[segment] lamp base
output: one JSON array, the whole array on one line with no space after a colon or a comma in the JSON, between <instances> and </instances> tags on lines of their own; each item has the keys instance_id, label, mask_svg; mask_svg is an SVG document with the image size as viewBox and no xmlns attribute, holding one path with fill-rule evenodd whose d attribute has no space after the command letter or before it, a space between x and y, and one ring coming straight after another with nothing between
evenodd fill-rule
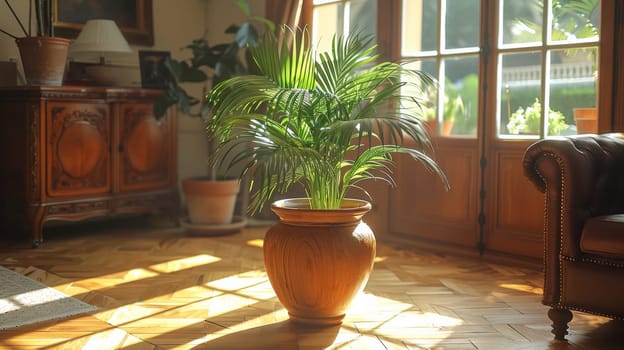
<instances>
[{"instance_id":1,"label":"lamp base","mask_svg":"<svg viewBox=\"0 0 624 350\"><path fill-rule=\"evenodd\" d=\"M66 83L68 85L106 86L121 87L140 87L140 71L138 67L134 66L128 66L90 63L70 62Z\"/></svg>"}]
</instances>

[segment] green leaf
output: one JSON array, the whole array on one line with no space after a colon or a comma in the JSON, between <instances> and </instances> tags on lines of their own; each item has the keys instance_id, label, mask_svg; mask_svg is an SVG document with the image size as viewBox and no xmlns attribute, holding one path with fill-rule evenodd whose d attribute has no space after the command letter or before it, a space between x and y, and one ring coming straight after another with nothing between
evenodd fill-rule
<instances>
[{"instance_id":1,"label":"green leaf","mask_svg":"<svg viewBox=\"0 0 624 350\"><path fill-rule=\"evenodd\" d=\"M236 4L239 8L245 15L249 17L251 15L251 11L247 1L243 0L236 0Z\"/></svg>"},{"instance_id":2,"label":"green leaf","mask_svg":"<svg viewBox=\"0 0 624 350\"><path fill-rule=\"evenodd\" d=\"M235 39L237 43L239 48L244 48L248 46L254 47L258 45L259 36L256 30L249 22L245 22L239 28L235 35Z\"/></svg>"},{"instance_id":3,"label":"green leaf","mask_svg":"<svg viewBox=\"0 0 624 350\"><path fill-rule=\"evenodd\" d=\"M389 62L376 63L377 57L371 37L335 37L330 50L315 57L308 43L307 31L291 31L291 42L279 44L275 34L266 33L258 46L251 49L253 59L263 75L238 76L217 84L209 93L208 100L214 113L208 127L217 138L219 145L213 159L214 164L227 165L228 169L242 168L241 173L252 177L252 208L256 210L269 200L274 193L285 191L294 184L302 184L314 208L337 208L349 188L359 188L358 183L368 179L379 179L393 183L390 167L392 153L405 153L439 176L443 183L448 186L448 181L440 168L431 157L433 147L417 112L396 108L406 101L420 103L428 86L433 83L432 77L423 72L405 69L402 65ZM402 95L402 89L407 86L418 95ZM411 141L409 148L402 146Z\"/></svg>"}]
</instances>

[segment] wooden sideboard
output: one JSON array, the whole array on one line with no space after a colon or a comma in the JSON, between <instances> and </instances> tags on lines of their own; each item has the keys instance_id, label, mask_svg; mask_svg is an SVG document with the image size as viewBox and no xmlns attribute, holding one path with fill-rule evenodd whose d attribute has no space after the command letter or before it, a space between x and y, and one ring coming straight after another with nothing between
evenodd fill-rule
<instances>
[{"instance_id":1,"label":"wooden sideboard","mask_svg":"<svg viewBox=\"0 0 624 350\"><path fill-rule=\"evenodd\" d=\"M162 92L155 90L120 88L81 87L58 87L26 87L0 88L0 153L3 167L0 173L0 192L2 196L0 210L0 222L4 227L3 234L18 233L31 235L33 246L38 246L43 240L42 230L45 221L76 221L96 217L164 210L177 222L179 207L176 155L177 140L176 117L173 111L157 121L152 114L152 100Z\"/></svg>"}]
</instances>

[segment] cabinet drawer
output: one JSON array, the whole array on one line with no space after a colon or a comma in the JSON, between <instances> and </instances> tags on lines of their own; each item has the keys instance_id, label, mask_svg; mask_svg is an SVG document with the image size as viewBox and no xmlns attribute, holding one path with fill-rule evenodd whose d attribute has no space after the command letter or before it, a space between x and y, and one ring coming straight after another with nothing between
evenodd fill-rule
<instances>
[{"instance_id":1,"label":"cabinet drawer","mask_svg":"<svg viewBox=\"0 0 624 350\"><path fill-rule=\"evenodd\" d=\"M77 103L57 101L51 101L46 103L46 133L47 145L46 149L47 165L46 173L47 185L47 194L52 197L67 196L71 197L111 192L111 173L110 169L111 155L111 142L110 137L111 121L107 104L101 103Z\"/></svg>"}]
</instances>

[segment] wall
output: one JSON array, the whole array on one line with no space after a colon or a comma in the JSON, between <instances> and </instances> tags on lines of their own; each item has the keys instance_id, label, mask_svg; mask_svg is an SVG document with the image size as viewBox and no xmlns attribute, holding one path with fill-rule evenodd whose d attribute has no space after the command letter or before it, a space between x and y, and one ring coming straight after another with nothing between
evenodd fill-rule
<instances>
[{"instance_id":1,"label":"wall","mask_svg":"<svg viewBox=\"0 0 624 350\"><path fill-rule=\"evenodd\" d=\"M194 0L178 0L174 2L167 0L153 0L154 14L154 27L155 41L154 50L162 50L171 52L172 58L181 59L188 57L188 51L181 49L194 39L203 36L206 29L207 17L206 1ZM179 179L206 174L207 145L203 130L203 123L197 118L179 113L178 118L178 173ZM196 96L201 94L201 86L186 86L190 93Z\"/></svg>"}]
</instances>

